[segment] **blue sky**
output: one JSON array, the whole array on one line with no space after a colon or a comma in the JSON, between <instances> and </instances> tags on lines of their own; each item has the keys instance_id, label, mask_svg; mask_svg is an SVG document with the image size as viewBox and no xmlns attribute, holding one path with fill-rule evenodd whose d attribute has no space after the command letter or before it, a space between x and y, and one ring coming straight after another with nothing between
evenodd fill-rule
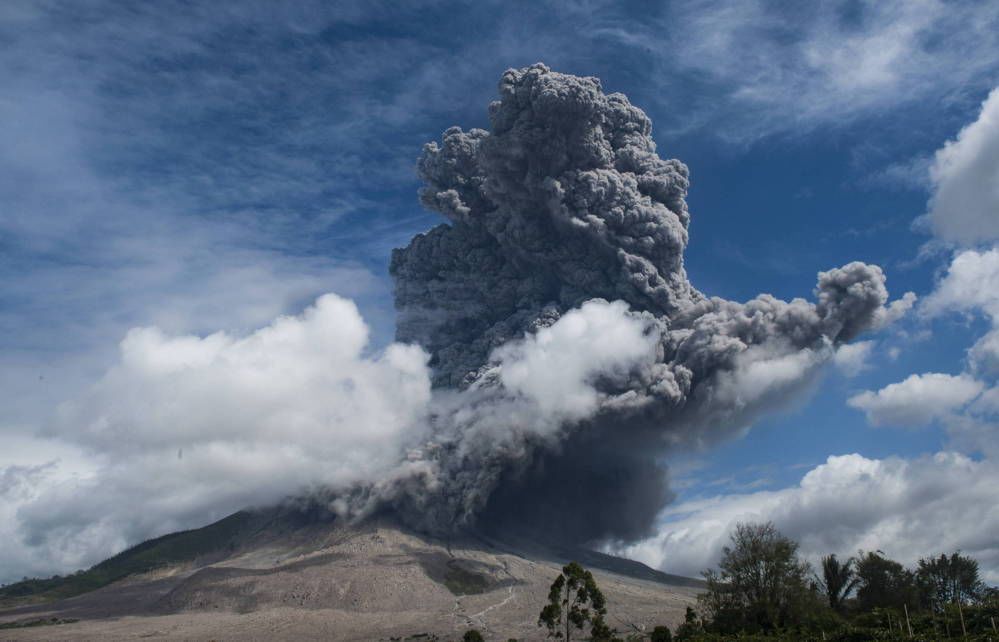
<instances>
[{"instance_id":1,"label":"blue sky","mask_svg":"<svg viewBox=\"0 0 999 642\"><path fill-rule=\"evenodd\" d=\"M910 290L922 298L934 291L957 251L990 243L953 244L926 224L934 154L979 116L983 102L999 81L999 7L987 2L831 2L808 6L777 2L573 2L379 3L15 2L0 8L0 321L0 472L11 476L56 460L79 476L97 465L52 432L52 409L88 390L118 359L118 345L130 328L155 325L168 334L248 333L282 314L296 314L323 292L354 299L372 332L371 353L392 341L394 319L387 268L389 252L440 221L419 207L414 166L422 145L452 125L487 127L486 109L503 70L542 61L558 71L600 77L606 91L622 91L651 117L660 155L682 159L691 169L689 276L704 293L742 301L766 291L781 298L810 297L817 272L857 259L883 266L893 299ZM990 326L974 308L969 315L911 315L873 337L864 369L850 377L831 367L809 397L793 400L791 410L760 421L747 436L703 453L685 453L672 460L681 507L707 498L789 488L834 454L911 461L952 449L953 432L943 420L909 431L873 426L847 399L923 372L959 374L968 370L966 351ZM42 554L25 545L14 573L40 572L88 560L86 554ZM644 549L631 553L666 568L690 572Z\"/></svg>"}]
</instances>

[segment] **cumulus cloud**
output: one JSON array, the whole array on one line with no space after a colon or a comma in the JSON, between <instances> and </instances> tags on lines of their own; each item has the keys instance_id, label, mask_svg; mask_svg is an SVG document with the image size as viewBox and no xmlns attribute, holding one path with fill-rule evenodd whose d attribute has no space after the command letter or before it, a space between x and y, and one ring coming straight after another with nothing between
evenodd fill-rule
<instances>
[{"instance_id":1,"label":"cumulus cloud","mask_svg":"<svg viewBox=\"0 0 999 642\"><path fill-rule=\"evenodd\" d=\"M120 360L85 397L65 405L50 432L94 453L102 461L96 474L50 488L19 508L16 517L30 540L59 548L129 541L220 512L304 492L343 517L361 518L377 509L391 509L413 527L440 534L471 527L499 530L517 525L550 533L553 524L580 544L610 538L633 540L650 534L657 514L671 497L661 457L669 450L707 446L746 430L761 414L791 403L842 345L900 315L912 300L889 306L884 274L879 267L856 262L818 273L813 301L783 301L764 293L743 304L701 294L687 278L682 259L688 240L687 167L659 156L648 117L621 94L604 94L599 80L557 73L540 64L502 74L498 100L489 105L490 130L449 128L438 143L427 144L419 164L422 203L448 220L392 253L398 341L376 355L366 353L368 330L352 302L328 294L298 317L282 317L250 335L171 336L154 328L133 329L122 343Z\"/></svg>"},{"instance_id":2,"label":"cumulus cloud","mask_svg":"<svg viewBox=\"0 0 999 642\"><path fill-rule=\"evenodd\" d=\"M26 540L20 526L17 514L20 507L31 502L44 492L45 488L52 485L58 462L53 460L45 463L24 465L14 464L0 468L0 535L6 543L4 549L0 554L0 583L31 576L48 575L55 569L78 568L81 561L90 561L90 555L75 555L73 549L79 550L87 546L68 548L62 547L39 547Z\"/></svg>"},{"instance_id":3,"label":"cumulus cloud","mask_svg":"<svg viewBox=\"0 0 999 642\"><path fill-rule=\"evenodd\" d=\"M84 397L64 405L49 432L89 453L97 468L89 474L51 484L42 484L28 495L18 490L16 519L24 538L55 551L78 550L76 557L90 559L109 554L124 544L168 528L190 527L243 507L269 503L322 486L342 487L384 476L404 457L406 447L421 441L420 426L431 396L427 355L417 346L393 344L378 354L367 355L368 329L352 301L325 294L299 316L282 317L243 338L221 332L206 336L168 336L156 328L133 329L120 344L120 360ZM44 474L7 467L0 479Z\"/></svg>"},{"instance_id":4,"label":"cumulus cloud","mask_svg":"<svg viewBox=\"0 0 999 642\"><path fill-rule=\"evenodd\" d=\"M206 336L167 336L157 328L132 329L121 343L121 359L83 399L63 406L55 432L102 453L116 455L153 448L184 449L187 459L198 458L200 449L237 444L263 451L288 446L301 446L301 456L326 470L317 481L335 482L338 475L364 474L367 467L384 466L396 457L393 449L428 402L430 394L426 356L418 347L392 344L374 359L363 356L368 342L368 329L354 304L335 295L324 295L297 317L280 317L268 326L241 338L222 332Z\"/></svg>"},{"instance_id":5,"label":"cumulus cloud","mask_svg":"<svg viewBox=\"0 0 999 642\"><path fill-rule=\"evenodd\" d=\"M917 557L958 549L980 561L987 581L999 583L999 546L993 534L999 530L999 508L994 500L994 490L999 482L999 470L993 461L977 461L958 453L946 452L914 460L867 458L857 454L829 457L825 463L809 471L796 486L776 491L765 491L692 500L672 505L664 511L662 528L654 538L613 550L670 572L693 575L716 564L736 522L773 520L779 529L801 543L802 553L816 563L825 554L854 555L858 549L881 550L907 564L913 564Z\"/></svg>"},{"instance_id":6,"label":"cumulus cloud","mask_svg":"<svg viewBox=\"0 0 999 642\"><path fill-rule=\"evenodd\" d=\"M999 89L994 89L984 102L977 120L961 130L955 140L949 141L937 153L930 172L934 190L929 206L929 216L934 232L943 240L967 245L999 240L999 136Z\"/></svg>"},{"instance_id":7,"label":"cumulus cloud","mask_svg":"<svg viewBox=\"0 0 999 642\"><path fill-rule=\"evenodd\" d=\"M715 564L736 522L773 520L781 530L801 542L803 552L814 561L828 553L851 555L859 549L880 549L910 565L917 556L959 549L981 561L987 580L999 582L999 551L993 534L999 526L992 489L999 483L996 442L999 431L999 389L993 380L999 362L999 249L970 249L999 239L999 92L995 89L983 103L979 117L937 152L929 170L933 191L925 219L941 245L958 246L945 273L918 309L925 318L935 318L956 312L987 317L993 327L968 350L967 371L958 374L918 373L879 389L858 392L847 403L864 412L871 425L923 426L937 421L947 432L950 450L917 459L870 459L857 454L831 458L806 474L798 485L780 490L692 499L664 509L659 535L630 546L616 546L614 550L672 572L694 574ZM845 101L854 90L863 92L864 100L878 100L877 94L898 82L906 67L897 56L910 57L917 35L949 9L940 3L930 2L905 9L891 3L882 4L866 25L874 29L880 18L894 16L890 46L884 47L886 33L857 34L844 45L836 44L837 53L851 52L847 58L815 56L814 63L834 76L812 75L822 85L840 82ZM849 376L863 369L872 341L838 346L832 362ZM916 296L910 293L881 312L884 323L898 320L916 306ZM858 76L840 63L860 56L873 62Z\"/></svg>"},{"instance_id":8,"label":"cumulus cloud","mask_svg":"<svg viewBox=\"0 0 999 642\"><path fill-rule=\"evenodd\" d=\"M907 315L912 310L916 303L918 298L914 292L909 291L904 293L902 297L888 304L880 318L880 322L882 326L886 326L895 323Z\"/></svg>"},{"instance_id":9,"label":"cumulus cloud","mask_svg":"<svg viewBox=\"0 0 999 642\"><path fill-rule=\"evenodd\" d=\"M978 339L968 352L969 361L975 370L985 372L992 374L999 373L999 329L993 329Z\"/></svg>"},{"instance_id":10,"label":"cumulus cloud","mask_svg":"<svg viewBox=\"0 0 999 642\"><path fill-rule=\"evenodd\" d=\"M924 302L923 307L925 313L933 316L953 311L969 311L980 309L995 318L999 318L999 247L986 250L964 250L954 256L944 276Z\"/></svg>"},{"instance_id":11,"label":"cumulus cloud","mask_svg":"<svg viewBox=\"0 0 999 642\"><path fill-rule=\"evenodd\" d=\"M990 445L996 429L992 401L997 389L994 377L999 370L999 246L999 193L995 188L999 181L999 92L997 88L984 101L977 119L962 129L955 138L937 151L931 170L933 190L926 219L940 242L958 247L931 293L921 301L920 312L924 318L933 319L956 313L985 318L992 326L968 348L965 372L956 376L933 373L917 374L876 392L866 391L851 398L849 404L865 411L869 420L876 425L884 423L919 425L942 419L955 444L981 452L992 452Z\"/></svg>"},{"instance_id":12,"label":"cumulus cloud","mask_svg":"<svg viewBox=\"0 0 999 642\"><path fill-rule=\"evenodd\" d=\"M848 401L849 405L865 412L869 422L874 425L889 425L919 427L946 416L964 407L983 391L984 384L966 375L951 375L940 373L912 374L901 382L890 384L875 392L865 391L851 397Z\"/></svg>"},{"instance_id":13,"label":"cumulus cloud","mask_svg":"<svg viewBox=\"0 0 999 642\"><path fill-rule=\"evenodd\" d=\"M596 378L622 378L640 363L654 361L659 336L655 326L647 320L627 314L628 306L620 301L608 304L598 301L589 301L579 308L569 312L551 327L542 328L535 334L499 347L491 357L501 364L500 379L504 387L513 394L522 396L537 404L544 414L557 416L565 420L578 420L592 415L603 401L592 384Z\"/></svg>"},{"instance_id":14,"label":"cumulus cloud","mask_svg":"<svg viewBox=\"0 0 999 642\"><path fill-rule=\"evenodd\" d=\"M875 345L875 341L860 341L850 344L845 344L837 349L833 358L833 362L837 369L844 375L848 377L853 377L868 368L868 359Z\"/></svg>"},{"instance_id":15,"label":"cumulus cloud","mask_svg":"<svg viewBox=\"0 0 999 642\"><path fill-rule=\"evenodd\" d=\"M996 445L999 432L999 391L990 368L994 328L969 350L968 371L957 374L932 373L915 374L880 389L860 392L847 401L852 407L864 411L870 424L916 427L938 421L949 437L948 450L924 457L875 459L856 454L833 457L807 473L798 485L779 490L721 495L686 500L663 510L657 535L632 545L615 545L611 550L675 573L695 574L716 564L736 522L773 520L781 530L801 543L801 551L814 562L828 553L850 556L860 549L879 549L910 565L920 556L959 549L979 560L987 581L999 583L999 551L993 534L999 526L999 514L994 509L993 489L999 482ZM923 300L920 312L931 319L955 312L984 315L994 323L999 313L999 254L995 249L959 251L932 293ZM870 349L870 341L839 346L832 362L850 373Z\"/></svg>"},{"instance_id":16,"label":"cumulus cloud","mask_svg":"<svg viewBox=\"0 0 999 642\"><path fill-rule=\"evenodd\" d=\"M968 355L970 368L974 371L986 373L998 371L999 363L999 247L986 250L963 250L954 256L944 276L924 302L922 308L923 313L932 318L955 312L964 312L970 314L983 314L991 321L992 329L980 338L970 349Z\"/></svg>"}]
</instances>

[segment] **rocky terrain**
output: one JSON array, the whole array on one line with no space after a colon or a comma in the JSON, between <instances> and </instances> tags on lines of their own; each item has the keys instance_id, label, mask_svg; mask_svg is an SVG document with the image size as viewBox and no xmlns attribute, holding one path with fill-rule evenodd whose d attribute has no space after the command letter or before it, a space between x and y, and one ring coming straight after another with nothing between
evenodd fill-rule
<instances>
[{"instance_id":1,"label":"rocky terrain","mask_svg":"<svg viewBox=\"0 0 999 642\"><path fill-rule=\"evenodd\" d=\"M264 512L239 520L225 539L187 559L155 564L156 568L120 578L96 590L60 600L28 595L0 611L0 639L37 640L133 639L144 638L210 640L333 639L341 640L458 639L469 628L478 628L488 640L532 640L544 637L536 621L550 584L570 557L591 568L607 598L610 624L623 633L647 631L657 624L676 624L699 590L698 581L660 573L640 564L589 551L561 550L523 538L505 538L504 543L480 536L444 542L406 531L388 519L375 520L359 527L346 527L321 520L304 521L284 513ZM138 547L114 559L118 564L163 548L161 541L154 546ZM199 537L199 530L182 534L188 545Z\"/></svg>"}]
</instances>

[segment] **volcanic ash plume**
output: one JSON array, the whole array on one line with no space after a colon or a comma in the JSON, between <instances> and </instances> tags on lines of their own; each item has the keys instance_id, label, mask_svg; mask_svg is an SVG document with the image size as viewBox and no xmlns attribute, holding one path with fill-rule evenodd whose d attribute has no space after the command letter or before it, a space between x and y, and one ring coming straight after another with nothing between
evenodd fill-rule
<instances>
[{"instance_id":1,"label":"volcanic ash plume","mask_svg":"<svg viewBox=\"0 0 999 642\"><path fill-rule=\"evenodd\" d=\"M418 526L440 532L463 526L553 528L562 540L630 539L644 535L670 496L661 457L669 449L710 443L749 425L755 417L802 387L840 344L888 319L886 281L880 268L857 262L819 274L814 304L799 298L787 303L765 294L743 304L705 296L688 281L683 264L690 217L685 200L689 174L683 162L658 157L648 117L620 94L603 94L599 80L557 73L540 64L503 74L498 99L489 106L491 130L449 128L440 142L426 144L419 166L422 204L449 219L392 254L391 272L396 281L397 340L421 344L430 354L436 394L429 438L393 478L360 495L390 499L397 511Z\"/></svg>"}]
</instances>

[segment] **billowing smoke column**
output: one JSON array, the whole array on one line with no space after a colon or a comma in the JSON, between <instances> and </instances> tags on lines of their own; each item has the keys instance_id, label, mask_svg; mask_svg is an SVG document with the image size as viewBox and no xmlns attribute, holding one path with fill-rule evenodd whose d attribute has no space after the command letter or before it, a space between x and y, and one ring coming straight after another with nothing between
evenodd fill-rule
<instances>
[{"instance_id":1,"label":"billowing smoke column","mask_svg":"<svg viewBox=\"0 0 999 642\"><path fill-rule=\"evenodd\" d=\"M437 395L429 436L394 477L352 499L386 498L411 524L440 533L462 527L539 529L564 542L645 536L670 495L661 456L671 448L709 443L741 429L804 385L838 345L883 321L887 294L881 269L857 262L819 274L815 304L798 298L788 303L764 294L744 304L704 296L688 282L683 264L690 217L685 200L689 173L683 163L658 157L648 117L620 94L603 94L599 80L556 73L541 64L504 73L499 86L500 99L490 104L491 131L447 129L441 142L427 144L419 164L422 203L450 220L394 252L390 270L396 281L399 341L419 343L430 352Z\"/></svg>"}]
</instances>

